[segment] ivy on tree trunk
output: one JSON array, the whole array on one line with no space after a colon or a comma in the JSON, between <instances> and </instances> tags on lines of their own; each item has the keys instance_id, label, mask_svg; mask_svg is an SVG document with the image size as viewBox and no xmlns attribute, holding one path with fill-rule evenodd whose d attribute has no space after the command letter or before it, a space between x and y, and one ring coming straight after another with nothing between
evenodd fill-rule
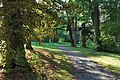
<instances>
[{"instance_id":1,"label":"ivy on tree trunk","mask_svg":"<svg viewBox=\"0 0 120 80\"><path fill-rule=\"evenodd\" d=\"M21 10L19 6L19 2L21 1L17 2L16 0L5 0L3 1L4 13L4 21L3 23L5 28L6 40L6 51L7 49L6 54L6 60L5 67L6 69L10 68L14 69L16 67L26 67L27 63L27 61L25 57L25 51L23 41L23 24Z\"/></svg>"}]
</instances>

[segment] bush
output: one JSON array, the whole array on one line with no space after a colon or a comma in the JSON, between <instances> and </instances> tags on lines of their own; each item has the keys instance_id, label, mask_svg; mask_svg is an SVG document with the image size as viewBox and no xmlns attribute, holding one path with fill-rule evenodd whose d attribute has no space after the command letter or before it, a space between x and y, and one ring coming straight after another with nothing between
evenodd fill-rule
<instances>
[{"instance_id":1,"label":"bush","mask_svg":"<svg viewBox=\"0 0 120 80\"><path fill-rule=\"evenodd\" d=\"M109 38L103 38L101 39L101 43L98 47L98 51L99 50L110 52L120 52L120 48L119 50L120 46L120 43L119 43L113 40L115 39L111 38L107 37Z\"/></svg>"},{"instance_id":2,"label":"bush","mask_svg":"<svg viewBox=\"0 0 120 80\"><path fill-rule=\"evenodd\" d=\"M107 23L103 25L101 30L102 32L101 43L98 47L99 50L102 50L112 52L120 52L120 34L119 29L120 31L120 26L119 22L107 22Z\"/></svg>"}]
</instances>

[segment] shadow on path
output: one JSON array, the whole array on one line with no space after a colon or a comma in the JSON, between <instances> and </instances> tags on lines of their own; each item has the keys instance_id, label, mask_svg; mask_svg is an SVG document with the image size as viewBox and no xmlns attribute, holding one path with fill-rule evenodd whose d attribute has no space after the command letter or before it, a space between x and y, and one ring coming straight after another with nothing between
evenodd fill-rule
<instances>
[{"instance_id":1,"label":"shadow on path","mask_svg":"<svg viewBox=\"0 0 120 80\"><path fill-rule=\"evenodd\" d=\"M75 69L74 73L76 78L75 80L117 80L116 77L112 75L112 73L107 70L100 65L94 62L88 58L78 52L74 51L72 51L69 49L65 47L61 46L60 45L59 49L63 50L64 53L67 54L70 59L71 60L73 65Z\"/></svg>"}]
</instances>

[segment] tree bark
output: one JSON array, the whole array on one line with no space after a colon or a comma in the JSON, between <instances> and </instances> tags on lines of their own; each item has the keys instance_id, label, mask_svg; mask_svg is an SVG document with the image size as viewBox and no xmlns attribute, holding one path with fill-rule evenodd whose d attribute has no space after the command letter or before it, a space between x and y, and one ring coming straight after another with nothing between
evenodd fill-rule
<instances>
[{"instance_id":1,"label":"tree bark","mask_svg":"<svg viewBox=\"0 0 120 80\"><path fill-rule=\"evenodd\" d=\"M68 28L70 36L71 46L74 46L74 41L73 37L72 26L71 19L68 19Z\"/></svg>"},{"instance_id":2,"label":"tree bark","mask_svg":"<svg viewBox=\"0 0 120 80\"><path fill-rule=\"evenodd\" d=\"M74 36L74 47L76 47L77 41L77 18L75 19L75 23Z\"/></svg>"},{"instance_id":3,"label":"tree bark","mask_svg":"<svg viewBox=\"0 0 120 80\"><path fill-rule=\"evenodd\" d=\"M86 35L82 35L82 47L86 47Z\"/></svg>"},{"instance_id":4,"label":"tree bark","mask_svg":"<svg viewBox=\"0 0 120 80\"><path fill-rule=\"evenodd\" d=\"M26 67L27 63L27 61L25 57L25 53L23 41L23 23L20 9L18 4L19 3L15 1L17 0L3 0L4 14L4 21L3 23L5 27L6 41L6 45L7 43L6 47L7 51L6 52L6 62L5 67L6 69L10 68L14 68L13 69L18 66L19 67Z\"/></svg>"},{"instance_id":5,"label":"tree bark","mask_svg":"<svg viewBox=\"0 0 120 80\"><path fill-rule=\"evenodd\" d=\"M85 23L82 23L82 29L81 33L82 37L82 47L86 47L86 28Z\"/></svg>"},{"instance_id":6,"label":"tree bark","mask_svg":"<svg viewBox=\"0 0 120 80\"><path fill-rule=\"evenodd\" d=\"M26 41L26 49L33 50L31 43L31 40L28 38Z\"/></svg>"},{"instance_id":7,"label":"tree bark","mask_svg":"<svg viewBox=\"0 0 120 80\"><path fill-rule=\"evenodd\" d=\"M96 44L97 42L98 46L100 43L100 39L99 41L100 35L100 28L99 23L100 25L99 14L99 6L98 2L95 1L94 5L93 18L93 23L95 31Z\"/></svg>"}]
</instances>

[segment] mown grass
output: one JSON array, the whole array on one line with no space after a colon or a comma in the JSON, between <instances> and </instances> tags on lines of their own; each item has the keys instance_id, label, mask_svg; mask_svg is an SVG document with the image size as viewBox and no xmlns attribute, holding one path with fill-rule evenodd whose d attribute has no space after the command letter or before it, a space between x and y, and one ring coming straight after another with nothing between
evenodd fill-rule
<instances>
[{"instance_id":1,"label":"mown grass","mask_svg":"<svg viewBox=\"0 0 120 80\"><path fill-rule=\"evenodd\" d=\"M78 51L82 54L88 57L99 64L101 64L102 65L110 71L113 72L114 75L118 77L120 77L120 54L118 53L113 53L103 52L99 52L90 48L85 48L81 47L80 48L80 44L78 44L79 47L70 47L70 43L44 43L45 46L43 46L47 49L55 49L59 47L57 46L65 46L74 51Z\"/></svg>"},{"instance_id":2,"label":"mown grass","mask_svg":"<svg viewBox=\"0 0 120 80\"><path fill-rule=\"evenodd\" d=\"M35 60L29 60L30 65L35 68L35 72L36 71L41 74L41 73L45 75L46 76L48 80L72 80L73 78L73 68L71 63L68 58L62 51L58 49L59 44L43 43L42 46L41 46L35 42L32 42L33 48L34 46L34 51L35 53L33 58L35 58L35 56L37 56Z\"/></svg>"}]
</instances>

